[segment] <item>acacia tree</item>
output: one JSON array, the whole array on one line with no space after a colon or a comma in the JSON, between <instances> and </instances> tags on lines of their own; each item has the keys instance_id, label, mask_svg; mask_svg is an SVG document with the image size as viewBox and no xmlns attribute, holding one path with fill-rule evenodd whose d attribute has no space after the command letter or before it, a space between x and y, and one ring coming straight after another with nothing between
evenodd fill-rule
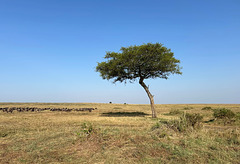
<instances>
[{"instance_id":1,"label":"acacia tree","mask_svg":"<svg viewBox=\"0 0 240 164\"><path fill-rule=\"evenodd\" d=\"M113 83L120 82L127 82L128 80L131 82L138 80L140 85L144 88L150 100L152 115L153 118L156 118L157 116L154 105L154 99L152 94L150 93L149 88L144 82L145 79L152 79L159 78L168 79L169 74L182 74L179 69L181 69L179 65L180 61L174 58L174 53L169 49L163 46L163 44L159 43L151 44L153 43L148 43L138 46L121 47L120 52L107 52L104 58L108 60L107 61L99 63L96 68L96 72L100 72L101 77L108 80L113 79Z\"/></svg>"}]
</instances>

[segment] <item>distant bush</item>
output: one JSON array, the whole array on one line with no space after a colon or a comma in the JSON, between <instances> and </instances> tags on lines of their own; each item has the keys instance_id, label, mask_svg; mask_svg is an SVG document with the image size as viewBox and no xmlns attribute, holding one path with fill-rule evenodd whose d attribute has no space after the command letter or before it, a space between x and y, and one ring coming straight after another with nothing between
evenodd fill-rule
<instances>
[{"instance_id":1,"label":"distant bush","mask_svg":"<svg viewBox=\"0 0 240 164\"><path fill-rule=\"evenodd\" d=\"M212 110L212 108L210 107L204 107L200 110Z\"/></svg>"},{"instance_id":2,"label":"distant bush","mask_svg":"<svg viewBox=\"0 0 240 164\"><path fill-rule=\"evenodd\" d=\"M213 112L214 110L213 116L217 119L228 119L229 120L235 117L235 113L233 112L229 109L223 108L219 108L221 109L214 109Z\"/></svg>"},{"instance_id":3,"label":"distant bush","mask_svg":"<svg viewBox=\"0 0 240 164\"><path fill-rule=\"evenodd\" d=\"M189 110L193 109L193 107L184 107L183 110Z\"/></svg>"},{"instance_id":4,"label":"distant bush","mask_svg":"<svg viewBox=\"0 0 240 164\"><path fill-rule=\"evenodd\" d=\"M112 104L112 102L109 102L109 104Z\"/></svg>"},{"instance_id":5,"label":"distant bush","mask_svg":"<svg viewBox=\"0 0 240 164\"><path fill-rule=\"evenodd\" d=\"M178 115L183 114L183 111L181 111L178 109L171 109L169 113L166 115Z\"/></svg>"},{"instance_id":6,"label":"distant bush","mask_svg":"<svg viewBox=\"0 0 240 164\"><path fill-rule=\"evenodd\" d=\"M112 109L123 109L120 107L115 107Z\"/></svg>"}]
</instances>

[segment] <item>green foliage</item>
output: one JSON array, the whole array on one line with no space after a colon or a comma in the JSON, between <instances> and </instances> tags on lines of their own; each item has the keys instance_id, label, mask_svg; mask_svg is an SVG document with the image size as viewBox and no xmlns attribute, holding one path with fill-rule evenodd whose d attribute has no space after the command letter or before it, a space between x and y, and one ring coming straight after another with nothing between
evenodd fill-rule
<instances>
[{"instance_id":1,"label":"green foliage","mask_svg":"<svg viewBox=\"0 0 240 164\"><path fill-rule=\"evenodd\" d=\"M212 110L212 108L210 107L204 107L200 110Z\"/></svg>"},{"instance_id":2,"label":"green foliage","mask_svg":"<svg viewBox=\"0 0 240 164\"><path fill-rule=\"evenodd\" d=\"M82 136L90 136L93 132L94 134L95 129L94 129L92 124L90 123L88 123L84 122L81 126L80 132L79 130L77 133L77 135Z\"/></svg>"},{"instance_id":3,"label":"green foliage","mask_svg":"<svg viewBox=\"0 0 240 164\"><path fill-rule=\"evenodd\" d=\"M221 109L214 109L213 112L214 110L213 116L217 119L231 119L235 117L235 113L234 113L229 109L223 108L219 108Z\"/></svg>"},{"instance_id":4,"label":"green foliage","mask_svg":"<svg viewBox=\"0 0 240 164\"><path fill-rule=\"evenodd\" d=\"M235 114L236 120L240 120L240 112L238 112Z\"/></svg>"},{"instance_id":5,"label":"green foliage","mask_svg":"<svg viewBox=\"0 0 240 164\"><path fill-rule=\"evenodd\" d=\"M181 74L179 65L180 61L174 58L174 53L169 49L163 46L163 44L157 43L155 44L149 43L138 46L121 47L120 52L107 52L105 58L107 61L99 63L96 68L96 72L100 72L102 78L107 80L114 79L114 83L118 81L123 82L127 80L133 81L137 78L141 77L142 79L155 78L162 78L167 79L170 74Z\"/></svg>"}]
</instances>

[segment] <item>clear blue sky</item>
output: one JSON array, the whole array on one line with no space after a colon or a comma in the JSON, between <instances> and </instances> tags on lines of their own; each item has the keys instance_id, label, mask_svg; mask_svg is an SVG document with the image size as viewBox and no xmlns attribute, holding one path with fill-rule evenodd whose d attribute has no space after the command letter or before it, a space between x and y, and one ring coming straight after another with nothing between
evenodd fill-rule
<instances>
[{"instance_id":1,"label":"clear blue sky","mask_svg":"<svg viewBox=\"0 0 240 164\"><path fill-rule=\"evenodd\" d=\"M115 103L130 103L145 104L149 103L148 97L143 89L138 83L114 84L107 80L103 80L95 70L96 63L102 61L106 51L118 51L123 46L138 45L150 42L159 42L172 49L176 58L181 60L183 76L173 75L168 80L160 79L146 81L155 97L155 104L178 103L240 103L240 0L234 0L102 0L91 0L87 1L75 0L0 0L0 102L94 102L107 103L111 101Z\"/></svg>"}]
</instances>

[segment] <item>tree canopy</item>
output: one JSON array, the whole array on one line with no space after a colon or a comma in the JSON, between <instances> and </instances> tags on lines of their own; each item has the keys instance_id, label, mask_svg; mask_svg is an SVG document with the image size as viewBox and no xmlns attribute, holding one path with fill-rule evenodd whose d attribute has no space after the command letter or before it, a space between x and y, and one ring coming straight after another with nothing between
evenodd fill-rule
<instances>
[{"instance_id":1,"label":"tree canopy","mask_svg":"<svg viewBox=\"0 0 240 164\"><path fill-rule=\"evenodd\" d=\"M107 61L99 63L96 68L96 71L100 72L102 78L108 80L112 78L114 83L118 81L123 82L128 80L133 81L137 78L147 79L151 78L153 79L158 78L162 78L167 79L170 74L181 74L179 65L180 61L174 58L174 53L169 49L163 46L163 44L157 43L155 44L149 43L138 46L130 46L126 48L124 46L119 50L122 52L107 52L104 58L108 60Z\"/></svg>"},{"instance_id":2,"label":"tree canopy","mask_svg":"<svg viewBox=\"0 0 240 164\"><path fill-rule=\"evenodd\" d=\"M138 46L121 47L120 52L107 52L105 56L106 61L99 63L96 68L96 71L100 72L102 78L108 80L113 79L113 83L120 82L127 82L128 80L131 82L139 78L139 83L145 90L150 100L152 112L152 117L157 117L156 112L154 106L154 101L153 96L150 92L149 89L144 82L144 79L152 79L159 78L168 79L169 74L182 74L180 65L179 67L180 60L174 58L174 53L169 49L163 46L163 44L159 43L151 44L153 43L148 43Z\"/></svg>"}]
</instances>

